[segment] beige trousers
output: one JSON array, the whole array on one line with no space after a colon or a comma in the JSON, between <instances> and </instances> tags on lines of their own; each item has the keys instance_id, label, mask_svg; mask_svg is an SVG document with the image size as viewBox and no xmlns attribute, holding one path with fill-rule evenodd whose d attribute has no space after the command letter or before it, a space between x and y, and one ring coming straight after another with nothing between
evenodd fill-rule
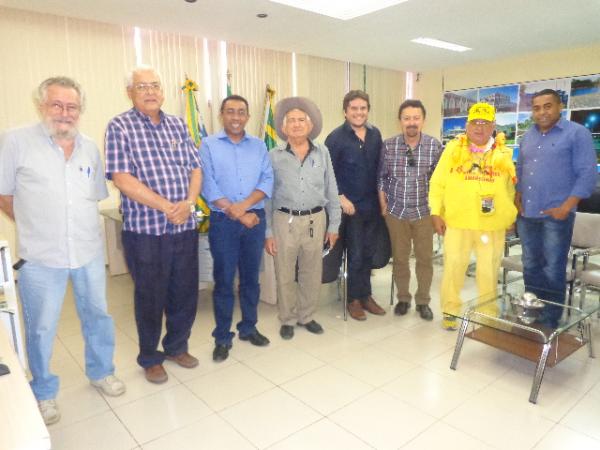
<instances>
[{"instance_id":1,"label":"beige trousers","mask_svg":"<svg viewBox=\"0 0 600 450\"><path fill-rule=\"evenodd\" d=\"M293 216L276 210L273 214L273 235L277 248L277 252L274 258L277 283L277 290L279 314L279 320L284 325L293 325L297 322L305 324L311 321L315 312L320 293L322 274L322 255L325 231L326 216L324 211L305 216ZM298 266L298 280L296 281L296 262ZM310 231L312 227L312 237Z\"/></svg>"},{"instance_id":2,"label":"beige trousers","mask_svg":"<svg viewBox=\"0 0 600 450\"><path fill-rule=\"evenodd\" d=\"M394 282L397 288L397 297L399 302L411 303L411 295L409 291L409 286L411 274L409 263L409 259L413 246L416 260L415 269L418 286L415 296L416 305L427 305L430 301L430 290L433 274L433 226L430 216L421 219L412 221L400 219L388 214L384 217L389 233L392 246L393 266L393 272Z\"/></svg>"}]
</instances>

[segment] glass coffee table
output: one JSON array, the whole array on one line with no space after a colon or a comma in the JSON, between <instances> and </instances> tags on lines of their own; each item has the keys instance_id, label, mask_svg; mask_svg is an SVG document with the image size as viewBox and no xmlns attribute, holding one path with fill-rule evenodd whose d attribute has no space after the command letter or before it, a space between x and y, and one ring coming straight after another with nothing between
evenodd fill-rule
<instances>
[{"instance_id":1,"label":"glass coffee table","mask_svg":"<svg viewBox=\"0 0 600 450\"><path fill-rule=\"evenodd\" d=\"M590 317L600 309L600 302L596 299L590 299L578 307L558 304L543 299L543 291L538 291L539 298L535 299L524 292L524 286L511 284L504 291L500 290L494 294L464 302L460 311L456 314L449 314L462 321L459 331L450 368L456 370L465 336L537 363L529 399L530 403L536 403L546 365L552 367L587 344L590 358L594 358L591 336L591 326ZM549 327L541 324L538 320L543 308L548 305L556 305L564 311L557 327Z\"/></svg>"}]
</instances>

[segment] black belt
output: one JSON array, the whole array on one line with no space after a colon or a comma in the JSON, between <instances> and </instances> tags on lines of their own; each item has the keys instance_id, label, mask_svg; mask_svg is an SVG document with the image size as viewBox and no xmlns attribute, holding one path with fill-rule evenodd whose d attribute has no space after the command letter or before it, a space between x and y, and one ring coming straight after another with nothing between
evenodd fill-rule
<instances>
[{"instance_id":1,"label":"black belt","mask_svg":"<svg viewBox=\"0 0 600 450\"><path fill-rule=\"evenodd\" d=\"M279 208L279 211L284 212L282 213L290 214L294 216L303 216L313 214L320 212L323 208L324 207L318 206L314 208L309 210L291 210L287 208L283 207Z\"/></svg>"}]
</instances>

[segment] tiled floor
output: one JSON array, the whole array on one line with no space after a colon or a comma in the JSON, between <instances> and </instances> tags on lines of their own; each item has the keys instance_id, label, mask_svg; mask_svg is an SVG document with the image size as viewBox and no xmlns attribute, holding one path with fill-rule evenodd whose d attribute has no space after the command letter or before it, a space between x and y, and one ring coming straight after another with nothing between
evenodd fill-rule
<instances>
[{"instance_id":1,"label":"tiled floor","mask_svg":"<svg viewBox=\"0 0 600 450\"><path fill-rule=\"evenodd\" d=\"M203 290L190 343L190 352L200 358L200 367L189 370L166 362L169 380L164 386L147 383L135 361L137 340L132 307L132 285L128 276L109 278L109 300L117 331L116 360L117 373L127 384L127 393L123 397L105 398L89 385L83 371L83 348L78 322L71 299L65 303L53 360L53 370L62 377L58 401L64 418L50 429L54 449L178 449L239 450L265 448L274 450L437 449L600 449L600 362L589 358L585 349L546 373L537 406L527 402L534 365L468 339L456 372L449 369L456 333L441 330L438 291L441 268L436 265L433 292L434 323L422 322L413 307L405 317L395 317L389 304L390 268L376 271L373 278L375 297L389 309L385 317L369 316L367 322L344 321L334 285L324 286L317 318L325 328L325 334L317 337L300 328L291 342L280 339L276 307L261 303L259 329L272 340L269 348L257 348L235 339L230 359L218 365L211 361L213 320L209 292ZM594 319L594 342L600 354L600 324ZM465 298L473 295L473 280L467 280Z\"/></svg>"}]
</instances>

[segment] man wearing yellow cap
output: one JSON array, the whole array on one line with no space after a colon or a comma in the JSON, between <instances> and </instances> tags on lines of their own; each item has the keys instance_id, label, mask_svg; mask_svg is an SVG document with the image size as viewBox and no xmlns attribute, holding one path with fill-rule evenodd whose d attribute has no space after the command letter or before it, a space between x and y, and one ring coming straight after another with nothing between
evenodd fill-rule
<instances>
[{"instance_id":1,"label":"man wearing yellow cap","mask_svg":"<svg viewBox=\"0 0 600 450\"><path fill-rule=\"evenodd\" d=\"M493 106L485 103L477 103L470 108L466 128L466 134L458 136L447 145L433 174L430 183L429 201L434 228L437 233L444 236L444 269L441 291L442 310L444 314L443 327L450 330L456 329L456 321L452 315L459 314L462 302L460 295L472 251L476 256L476 282L480 301L488 300L496 293L499 267L502 255L506 229L514 223L517 212L514 202L515 169L512 159L512 150L506 147L503 132L493 139L495 124L495 111Z\"/></svg>"}]
</instances>

